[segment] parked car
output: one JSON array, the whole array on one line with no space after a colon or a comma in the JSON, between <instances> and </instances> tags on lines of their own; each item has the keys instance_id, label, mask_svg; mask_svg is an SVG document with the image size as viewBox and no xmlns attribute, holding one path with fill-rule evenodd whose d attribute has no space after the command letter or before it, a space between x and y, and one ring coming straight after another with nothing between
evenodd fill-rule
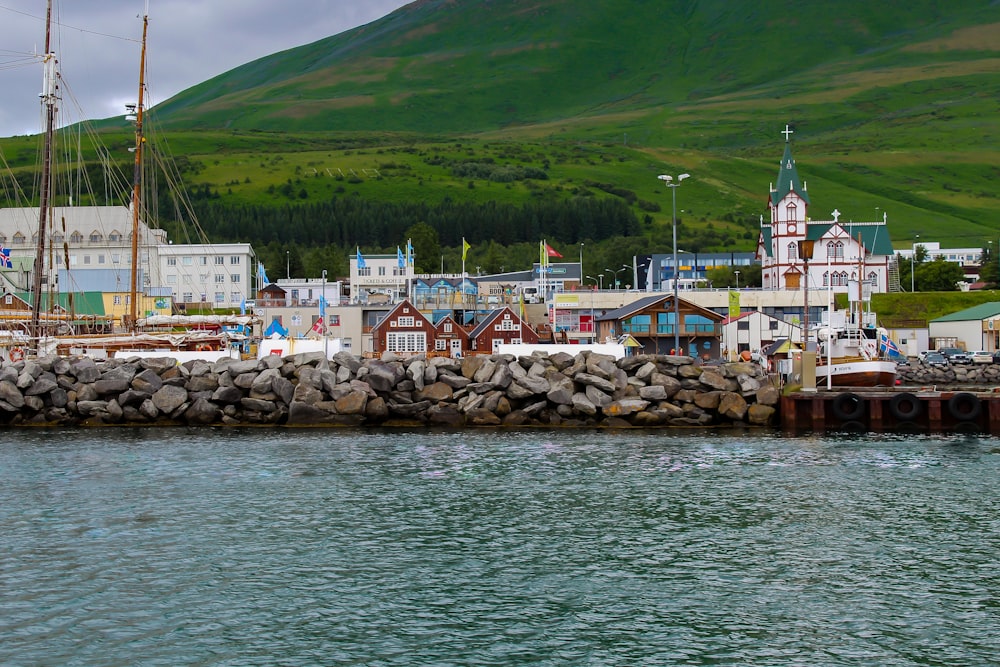
<instances>
[{"instance_id":1,"label":"parked car","mask_svg":"<svg viewBox=\"0 0 1000 667\"><path fill-rule=\"evenodd\" d=\"M992 356L993 358L993 363L998 364L1000 364L1000 350L994 352Z\"/></svg>"},{"instance_id":2,"label":"parked car","mask_svg":"<svg viewBox=\"0 0 1000 667\"><path fill-rule=\"evenodd\" d=\"M981 351L975 351L970 355L971 357L972 363L979 364L989 364L993 363L993 354L987 351Z\"/></svg>"},{"instance_id":3,"label":"parked car","mask_svg":"<svg viewBox=\"0 0 1000 667\"><path fill-rule=\"evenodd\" d=\"M942 348L937 351L939 353L946 357L949 362L953 364L966 364L971 363L971 356L962 349L952 347L950 348Z\"/></svg>"},{"instance_id":4,"label":"parked car","mask_svg":"<svg viewBox=\"0 0 1000 667\"><path fill-rule=\"evenodd\" d=\"M928 366L935 367L949 367L949 359L942 354L935 352L930 352L923 358L923 363Z\"/></svg>"}]
</instances>

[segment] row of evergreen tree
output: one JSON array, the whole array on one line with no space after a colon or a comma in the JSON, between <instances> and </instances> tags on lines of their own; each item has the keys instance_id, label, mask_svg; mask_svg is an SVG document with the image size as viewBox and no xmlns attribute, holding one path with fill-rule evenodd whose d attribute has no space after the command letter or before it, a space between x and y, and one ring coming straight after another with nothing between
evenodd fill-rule
<instances>
[{"instance_id":1,"label":"row of evergreen tree","mask_svg":"<svg viewBox=\"0 0 1000 667\"><path fill-rule=\"evenodd\" d=\"M406 230L419 223L424 223L435 230L442 246L459 246L463 238L473 245L493 241L502 245L547 240L575 245L585 239L599 241L618 236L631 236L639 234L640 223L626 203L614 198L579 197L563 201L538 201L517 205L492 202L460 202L447 200L441 203L372 201L348 195L317 203L288 204L280 207L249 204L234 204L219 200L203 200L194 202L194 209L202 230L214 242L247 242L264 246L274 241L305 246L333 245L375 250L395 246L405 241ZM167 228L172 238L184 238L183 230ZM161 211L163 220L171 219L173 211Z\"/></svg>"}]
</instances>

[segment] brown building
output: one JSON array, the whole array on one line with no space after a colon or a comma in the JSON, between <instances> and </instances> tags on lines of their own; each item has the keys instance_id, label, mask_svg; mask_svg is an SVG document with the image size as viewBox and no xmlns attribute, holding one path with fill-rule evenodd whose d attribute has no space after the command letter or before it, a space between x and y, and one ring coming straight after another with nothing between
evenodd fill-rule
<instances>
[{"instance_id":1,"label":"brown building","mask_svg":"<svg viewBox=\"0 0 1000 667\"><path fill-rule=\"evenodd\" d=\"M387 315L372 328L373 349L376 355L387 351L405 355L425 354L436 349L436 332L434 326L409 300L405 299L389 311Z\"/></svg>"},{"instance_id":2,"label":"brown building","mask_svg":"<svg viewBox=\"0 0 1000 667\"><path fill-rule=\"evenodd\" d=\"M478 354L492 354L500 344L535 344L539 342L537 333L508 306L492 310L469 334L471 351Z\"/></svg>"}]
</instances>

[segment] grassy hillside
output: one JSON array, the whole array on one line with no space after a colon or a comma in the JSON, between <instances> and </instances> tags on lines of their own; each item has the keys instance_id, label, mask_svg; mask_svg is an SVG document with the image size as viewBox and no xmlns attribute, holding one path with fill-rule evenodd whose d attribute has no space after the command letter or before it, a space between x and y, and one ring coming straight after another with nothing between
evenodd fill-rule
<instances>
[{"instance_id":1,"label":"grassy hillside","mask_svg":"<svg viewBox=\"0 0 1000 667\"><path fill-rule=\"evenodd\" d=\"M961 0L944 5L929 0L875 4L852 0L832 3L714 0L639 1L495 0L488 3L415 2L368 26L255 61L194 87L150 111L149 125L166 129L172 155L183 157L185 183L222 203L281 206L343 195L382 201L492 201L509 203L588 196L625 198L641 221L648 250L669 249L670 192L655 177L661 173L691 173L678 195L681 247L690 250L750 250L783 147L779 131L791 123L795 157L812 199L811 217L827 220L835 207L845 220L870 220L886 214L895 245L907 248L916 236L948 245L979 246L1000 235L1000 200L997 196L1000 77L1000 4ZM21 138L0 142L5 158L16 169L31 169L38 149ZM496 181L466 165L540 169L547 177ZM118 155L130 144L128 128L108 126L104 134Z\"/></svg>"}]
</instances>

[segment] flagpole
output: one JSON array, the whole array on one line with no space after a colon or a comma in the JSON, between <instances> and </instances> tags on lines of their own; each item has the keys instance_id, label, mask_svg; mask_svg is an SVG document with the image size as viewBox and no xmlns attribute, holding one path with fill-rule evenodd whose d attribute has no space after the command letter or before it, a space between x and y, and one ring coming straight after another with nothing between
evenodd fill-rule
<instances>
[{"instance_id":1,"label":"flagpole","mask_svg":"<svg viewBox=\"0 0 1000 667\"><path fill-rule=\"evenodd\" d=\"M466 296L464 288L465 276L466 243L464 235L462 238L462 265L460 281L460 286L462 298L463 313L462 317L463 323L462 321L463 327L466 323Z\"/></svg>"}]
</instances>

